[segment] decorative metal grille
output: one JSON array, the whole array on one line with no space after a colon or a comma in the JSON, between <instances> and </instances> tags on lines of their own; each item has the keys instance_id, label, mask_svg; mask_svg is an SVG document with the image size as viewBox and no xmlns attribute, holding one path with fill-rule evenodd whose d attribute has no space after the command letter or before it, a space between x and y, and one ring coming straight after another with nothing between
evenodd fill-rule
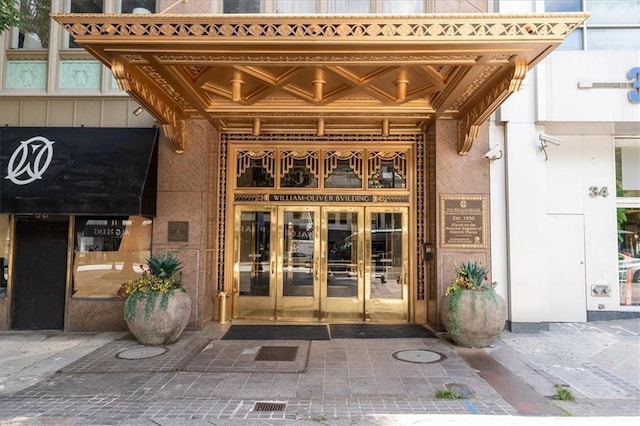
<instances>
[{"instance_id":1,"label":"decorative metal grille","mask_svg":"<svg viewBox=\"0 0 640 426\"><path fill-rule=\"evenodd\" d=\"M219 187L218 210L218 250L217 275L218 291L225 291L225 266L226 244L225 246L227 206L226 204L227 194L227 154L228 144L226 136L222 135L220 139L219 150Z\"/></svg>"}]
</instances>

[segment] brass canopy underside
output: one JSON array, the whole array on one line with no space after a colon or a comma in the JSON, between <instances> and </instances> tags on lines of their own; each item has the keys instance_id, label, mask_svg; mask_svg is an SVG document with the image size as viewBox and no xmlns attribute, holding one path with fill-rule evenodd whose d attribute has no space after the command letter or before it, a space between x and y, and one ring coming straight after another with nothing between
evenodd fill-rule
<instances>
[{"instance_id":1,"label":"brass canopy underside","mask_svg":"<svg viewBox=\"0 0 640 426\"><path fill-rule=\"evenodd\" d=\"M572 30L587 18L586 13L559 14L500 15L496 14L395 16L377 15L346 16L228 15L157 15L59 14L53 16L86 50L110 68L120 86L158 120L177 153L185 148L185 119L206 117L221 132L254 134L273 133L367 133L378 134L423 132L435 119L454 119L459 121L458 150L462 155L469 150L480 126L521 83L528 71L559 45Z\"/></svg>"}]
</instances>

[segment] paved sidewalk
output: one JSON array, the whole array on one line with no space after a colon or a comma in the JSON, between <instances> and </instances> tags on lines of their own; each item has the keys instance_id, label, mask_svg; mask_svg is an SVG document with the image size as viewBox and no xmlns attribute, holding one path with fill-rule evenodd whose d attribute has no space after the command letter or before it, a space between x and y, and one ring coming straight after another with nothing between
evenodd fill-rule
<instances>
[{"instance_id":1,"label":"paved sidewalk","mask_svg":"<svg viewBox=\"0 0 640 426\"><path fill-rule=\"evenodd\" d=\"M598 424L605 415L609 424L636 424L640 418L640 319L580 324L552 324L548 332L529 334L504 332L494 346L484 349L457 348L444 336L434 339L343 339L304 341L260 341L220 340L229 325L214 324L201 331L186 331L180 340L158 355L139 345L126 333L85 334L42 332L0 332L0 424L84 425L277 424L358 424L395 425L435 421L439 424L461 424L469 421L472 414L474 424L511 425L539 422L544 415L545 424ZM263 348L289 348L292 356L286 360L255 361L258 353ZM448 386L470 390L469 398L458 400L436 399L435 392ZM398 359L398 354L436 354L442 358L424 363ZM576 398L573 402L551 400L558 384L567 387Z\"/></svg>"}]
</instances>

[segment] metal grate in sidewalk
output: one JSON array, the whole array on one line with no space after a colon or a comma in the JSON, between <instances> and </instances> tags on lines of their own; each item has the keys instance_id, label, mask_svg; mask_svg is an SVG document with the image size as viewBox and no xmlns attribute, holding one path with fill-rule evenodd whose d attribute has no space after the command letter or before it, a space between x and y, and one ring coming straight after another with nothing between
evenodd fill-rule
<instances>
[{"instance_id":1,"label":"metal grate in sidewalk","mask_svg":"<svg viewBox=\"0 0 640 426\"><path fill-rule=\"evenodd\" d=\"M286 403L274 402L256 402L253 409L254 412L283 412L286 407Z\"/></svg>"}]
</instances>

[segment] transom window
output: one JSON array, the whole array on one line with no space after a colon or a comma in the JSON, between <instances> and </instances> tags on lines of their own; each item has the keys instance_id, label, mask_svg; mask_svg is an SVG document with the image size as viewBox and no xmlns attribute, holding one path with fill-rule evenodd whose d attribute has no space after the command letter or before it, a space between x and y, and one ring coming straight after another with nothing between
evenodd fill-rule
<instances>
[{"instance_id":1,"label":"transom window","mask_svg":"<svg viewBox=\"0 0 640 426\"><path fill-rule=\"evenodd\" d=\"M385 189L407 189L408 150L374 150L335 148L337 149L313 150L281 149L263 150L259 149L237 150L236 155L236 188L278 188L282 189L293 188L319 189L323 188L344 189L366 189Z\"/></svg>"}]
</instances>

